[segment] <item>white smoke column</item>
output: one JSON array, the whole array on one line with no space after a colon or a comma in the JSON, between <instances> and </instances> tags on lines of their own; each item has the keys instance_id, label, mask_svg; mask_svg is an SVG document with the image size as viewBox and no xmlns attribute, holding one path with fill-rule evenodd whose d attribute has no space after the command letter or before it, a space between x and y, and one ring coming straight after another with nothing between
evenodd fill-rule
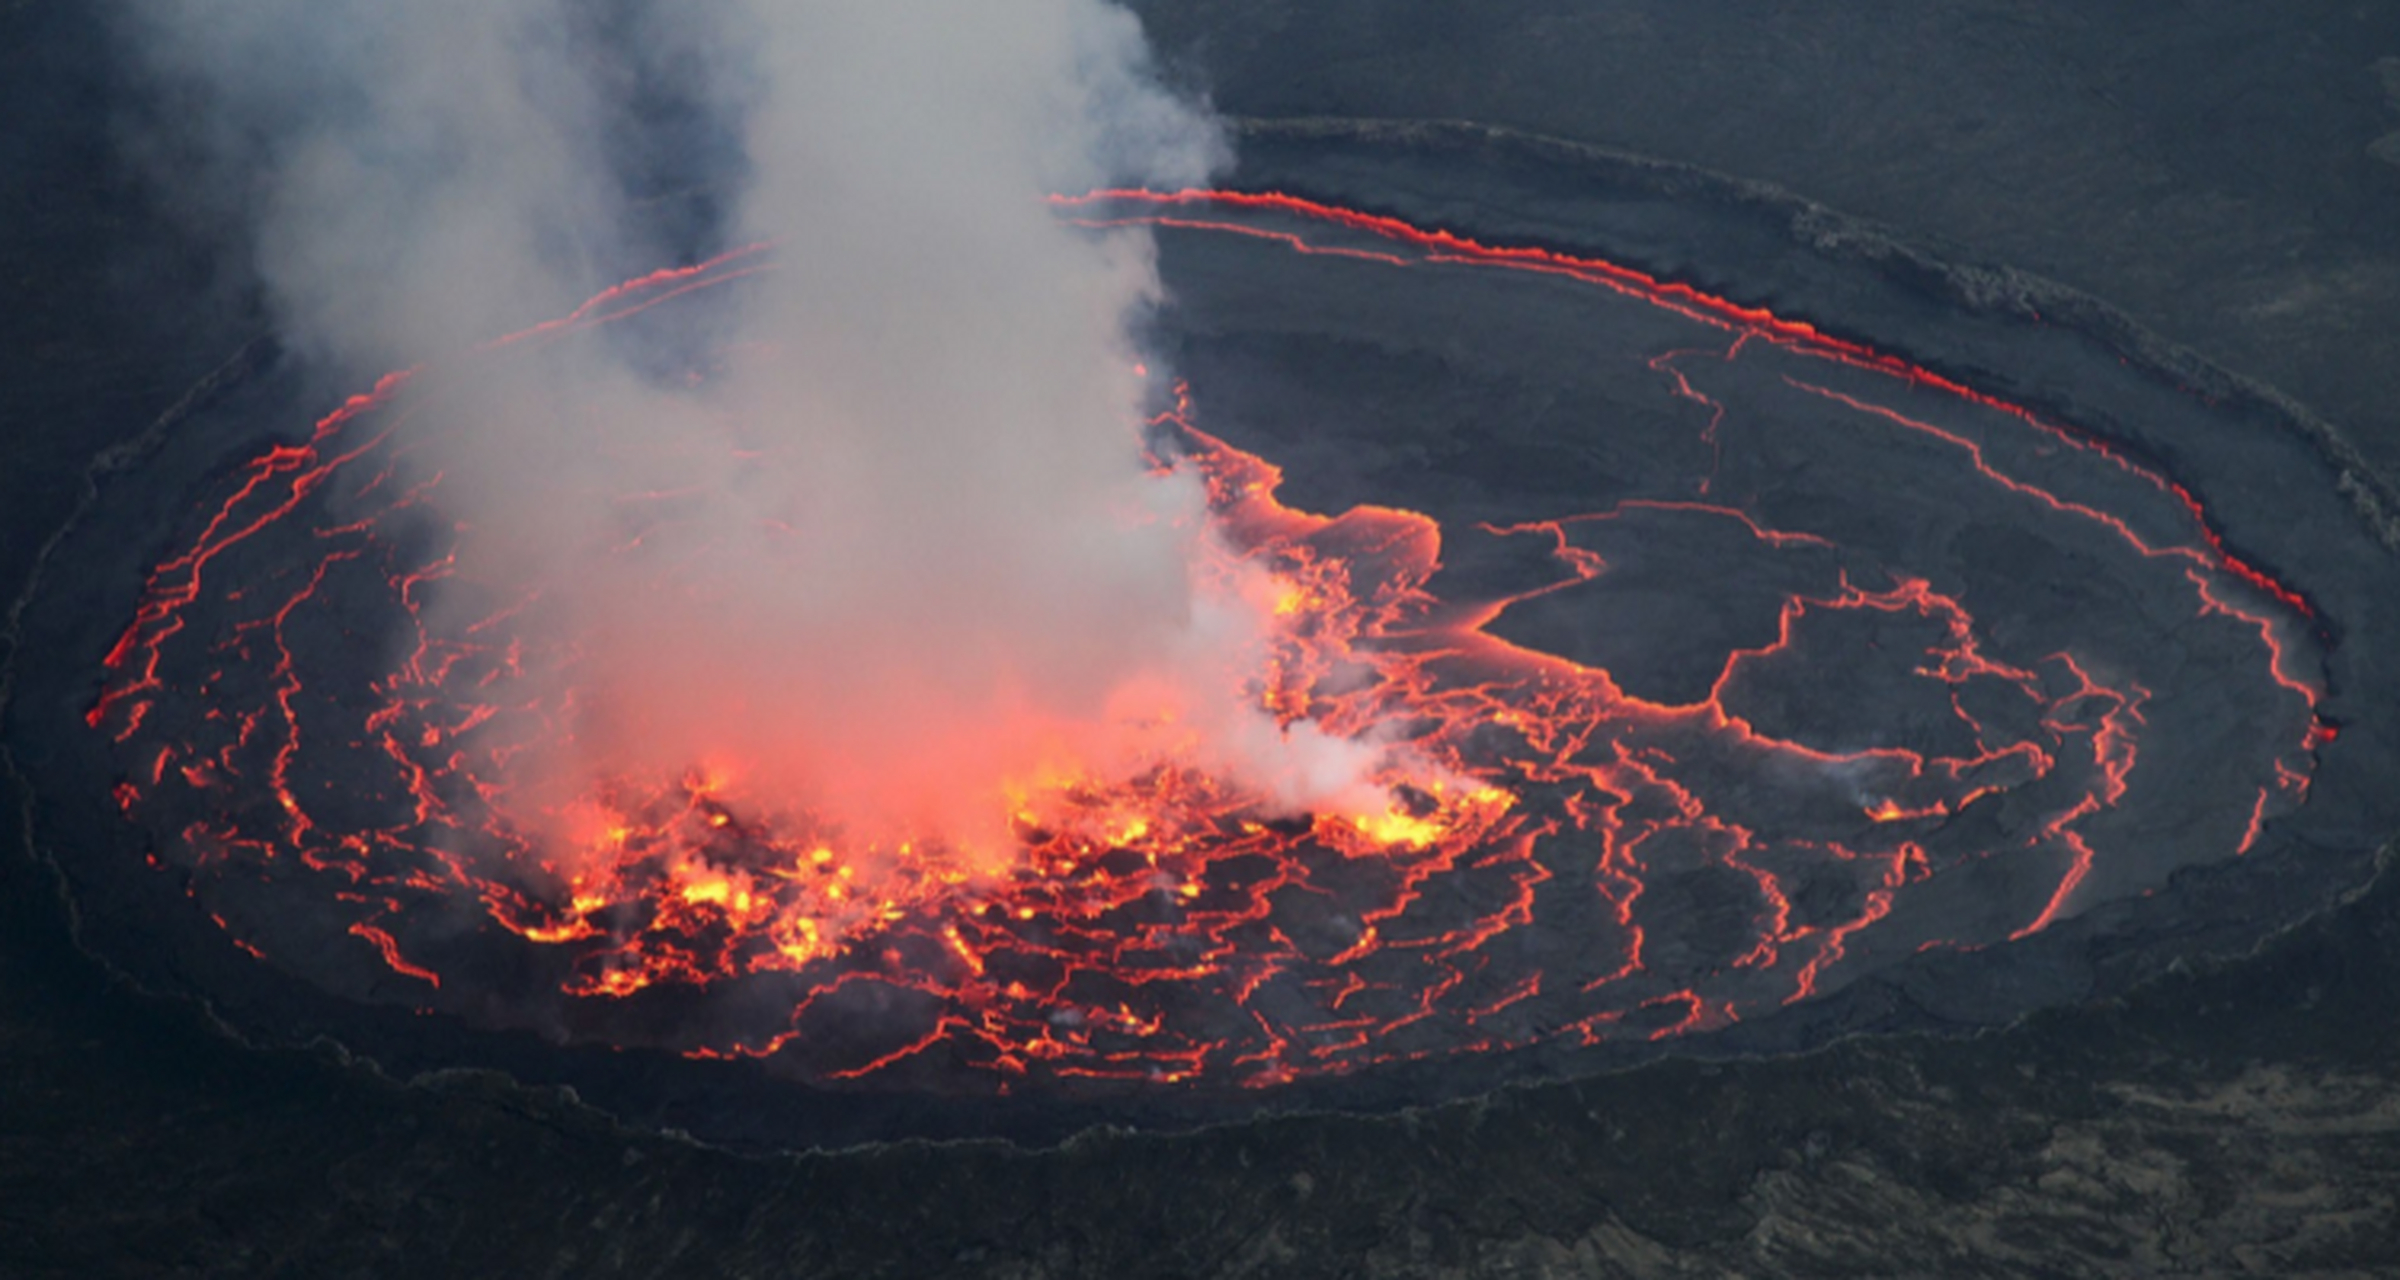
<instances>
[{"instance_id":1,"label":"white smoke column","mask_svg":"<svg viewBox=\"0 0 2400 1280\"><path fill-rule=\"evenodd\" d=\"M1150 84L1134 20L1095 0L1038 0L998 8L968 2L760 7L750 15L760 87L749 134L753 178L742 214L749 233L785 247L743 330L759 357L732 381L730 414L766 458L728 487L742 496L709 512L705 554L688 557L661 597L602 573L585 621L622 736L653 771L712 757L850 816L957 828L969 807L999 815L987 784L1037 770L1045 756L1091 761L1111 695L1189 658L1198 493L1144 473L1135 445L1143 390L1125 330L1157 293L1146 235L1095 238L1055 219L1043 196L1113 180L1198 182L1219 156L1210 126Z\"/></svg>"},{"instance_id":2,"label":"white smoke column","mask_svg":"<svg viewBox=\"0 0 2400 1280\"><path fill-rule=\"evenodd\" d=\"M612 50L592 33L638 28L649 53L704 71L703 96L742 115L747 151L736 237L776 241L780 260L719 332L734 370L702 389L658 387L585 345L502 363L506 378L457 382L447 405L474 430L434 442L445 510L465 527L461 580L539 593L526 623L554 627L585 654L575 731L540 765L553 800L602 779L722 771L739 798L817 810L878 838L915 829L986 843L1005 787L1064 771L1129 770L1165 741L1285 803L1360 794L1368 750L1276 727L1232 698L1257 619L1194 578L1207 538L1195 481L1147 473L1135 447L1144 390L1130 333L1159 296L1147 233L1092 234L1055 219L1043 196L1114 182L1197 183L1225 158L1211 120L1158 86L1136 20L1101 0L899 0L870 4L739 0L611 15L564 0L164 0L130 9L126 22L169 82L196 102L198 152L244 185L230 200L258 214L258 268L288 335L358 378L564 311L628 254L627 200L606 152ZM628 511L663 493L674 515L627 549Z\"/></svg>"}]
</instances>

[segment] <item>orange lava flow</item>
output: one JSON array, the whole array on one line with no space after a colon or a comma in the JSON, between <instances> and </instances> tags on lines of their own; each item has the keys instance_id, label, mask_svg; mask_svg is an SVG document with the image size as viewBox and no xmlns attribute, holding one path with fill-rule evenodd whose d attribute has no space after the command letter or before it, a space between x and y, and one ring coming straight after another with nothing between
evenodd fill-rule
<instances>
[{"instance_id":1,"label":"orange lava flow","mask_svg":"<svg viewBox=\"0 0 2400 1280\"><path fill-rule=\"evenodd\" d=\"M2023 937L2069 914L2106 843L2092 832L2136 771L2151 690L2096 673L2069 651L2003 652L1957 598L1906 572L1785 600L1775 640L1730 654L1710 696L1679 706L1630 697L1607 671L1506 643L1490 628L1510 608L1606 575L1581 531L1635 518L1705 521L1775 551L1821 548L1826 539L1705 500L1650 500L1488 531L1545 548L1554 580L1498 599L1448 600L1434 590L1444 531L1425 514L1373 506L1317 515L1284 504L1277 467L1202 430L1182 404L1149 425L1153 461L1204 480L1221 555L1274 585L1266 656L1224 689L1286 725L1404 748L1375 780L1391 802L1362 812L1292 814L1174 757L1121 777L1063 771L1013 783L1005 857L967 859L936 841L868 841L741 786L741 761L698 761L678 778L600 778L563 812L524 813L511 763L569 721L576 654L514 627L522 601L503 600L453 626L424 604L449 587L457 532L436 521L442 477L411 473L397 428L420 409L403 372L245 465L202 511L187 547L159 562L87 716L123 764L118 803L189 877L189 893L250 954L353 996L698 1057L770 1057L815 1081L1218 1081L1251 1087L1445 1054L1706 1031L1829 991L1848 959ZM1068 217L1225 231L1394 267L1460 265L1551 274L1634 296L1727 336L1727 359L1761 342L1979 406L2149 484L2191 515L2174 541L2004 470L1946 428L1828 386L1792 385L1941 447L1992 485L2188 581L2192 611L2256 630L2262 672L2308 726L2261 784L2232 857L2307 790L2318 689L2286 639L2309 609L2302 596L2227 550L2190 494L2111 448L1863 345L1597 260L1477 242L1289 197L1216 192L1101 192L1060 202ZM1944 699L1956 715L1946 745L1833 750L1764 733L1732 708L1731 685L1784 663L1825 661L1813 630L1843 617L1886 621L1921 640L1882 679ZM615 288L573 315L483 349L558 341L773 266L771 249L757 247ZM1956 937L1901 909L1913 890L1967 865L2002 862L2039 889L2015 915ZM2020 816L2002 837L1962 846L1952 821L2005 806ZM1354 237L1335 244L1237 219L1261 212ZM402 637L395 652L365 652L348 636L370 627ZM1701 398L1663 356L1671 393Z\"/></svg>"}]
</instances>

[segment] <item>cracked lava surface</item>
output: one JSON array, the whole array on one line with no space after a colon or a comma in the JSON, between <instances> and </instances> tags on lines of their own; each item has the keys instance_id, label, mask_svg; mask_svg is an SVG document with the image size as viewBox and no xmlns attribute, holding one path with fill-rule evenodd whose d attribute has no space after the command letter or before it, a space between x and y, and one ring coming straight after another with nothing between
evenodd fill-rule
<instances>
[{"instance_id":1,"label":"cracked lava surface","mask_svg":"<svg viewBox=\"0 0 2400 1280\"><path fill-rule=\"evenodd\" d=\"M1677 463L1587 506L1526 497L1514 515L1455 524L1394 504L1315 512L1286 501L1276 459L1210 420L1211 386L1198 372L1140 438L1155 466L1188 468L1205 483L1224 579L1272 583L1270 644L1222 692L1337 737L1398 744L1379 811L1287 814L1167 752L1127 777L1074 772L1011 781L1008 848L967 856L936 841L865 842L743 786L740 761L699 762L680 777L591 779L565 848L512 783L511 759L573 723L574 645L512 626L533 582L471 610L426 607L461 584L438 475L414 464L400 422L441 411L433 373L397 373L287 442L227 470L191 511L112 650L86 720L121 769L117 806L151 838L151 861L246 954L345 998L693 1057L751 1057L823 1085L983 1092L1101 1080L1256 1087L1459 1053L1690 1035L1765 1016L1926 950L1988 948L2251 847L2264 823L2304 802L2326 726L2310 603L2221 542L2203 505L2165 473L2103 441L1865 345L1596 259L1501 246L1280 195L1106 192L1056 202L1062 218L1145 225L1221 252L1426 282L1490 279L1643 314L1652 339L1613 353L1681 437ZM761 247L616 288L572 316L479 350L482 362L671 316L775 262ZM1957 548L2015 546L2005 563ZM1842 480L1853 456L1884 469ZM2157 813L2178 813L2163 854Z\"/></svg>"}]
</instances>

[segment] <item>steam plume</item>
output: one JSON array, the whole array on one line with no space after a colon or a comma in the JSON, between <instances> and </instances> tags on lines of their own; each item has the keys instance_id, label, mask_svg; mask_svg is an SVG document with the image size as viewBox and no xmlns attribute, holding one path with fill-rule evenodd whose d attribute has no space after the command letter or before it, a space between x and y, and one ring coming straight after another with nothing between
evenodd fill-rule
<instances>
[{"instance_id":1,"label":"steam plume","mask_svg":"<svg viewBox=\"0 0 2400 1280\"><path fill-rule=\"evenodd\" d=\"M742 792L818 809L852 826L983 840L1005 788L1062 769L1132 769L1166 742L1288 804L1359 793L1367 749L1279 727L1225 697L1257 626L1239 581L1201 578L1208 538L1194 481L1145 469L1132 434L1147 395L1131 333L1160 292L1146 232L1097 236L1056 221L1041 197L1107 183L1197 183L1224 161L1221 136L1202 109L1160 88L1135 19L1101 0L902 0L874 5L733 0L674 7L544 0L184 0L131 7L124 22L184 122L159 149L202 162L210 203L251 219L257 274L290 345L353 378L412 363L562 312L644 258L680 251L645 215L664 169L736 197L714 236L781 244L780 264L714 333L732 367L701 389L665 385L592 344L544 353L450 387L447 414L474 427L431 443L445 511L466 527L459 578L539 594L537 617L584 653L580 714L542 769L564 796L588 777L722 769ZM634 145L651 123L636 100L697 119L687 137L722 139L725 162L694 174L688 157Z\"/></svg>"}]
</instances>

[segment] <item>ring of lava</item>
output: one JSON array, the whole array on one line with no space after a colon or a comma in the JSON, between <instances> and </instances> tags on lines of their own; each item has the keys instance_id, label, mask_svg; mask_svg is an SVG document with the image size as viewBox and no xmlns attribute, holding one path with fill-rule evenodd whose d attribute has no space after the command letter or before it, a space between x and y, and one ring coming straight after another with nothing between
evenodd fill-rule
<instances>
[{"instance_id":1,"label":"ring of lava","mask_svg":"<svg viewBox=\"0 0 2400 1280\"><path fill-rule=\"evenodd\" d=\"M1050 777L1019 796L1005 867L967 872L938 848L852 846L802 813L733 801L714 764L675 778L595 781L572 856L535 839L509 788L509 759L566 722L577 654L514 633L515 599L439 611L463 531L440 519L442 477L416 466L396 423L441 412L437 373L397 373L290 439L217 473L156 564L82 711L117 770L116 806L148 843L150 869L255 963L360 1004L403 1007L563 1041L745 1059L822 1087L978 1094L1186 1082L1248 1090L1463 1054L1674 1039L1759 1019L1929 952L1992 948L2251 848L2264 824L2302 804L2328 728L2309 602L2223 544L2198 500L2163 471L2106 442L1865 345L1591 257L1501 246L1275 194L1105 192L1057 202L1065 219L1147 225L1194 264L1185 306L1237 306L1241 288L1209 263L1270 260L1264 277L1323 273L1373 301L1460 280L1523 300L1522 323L1565 333L1590 308L1634 329L1614 385L1647 390L1566 438L1610 484L1474 483L1476 438L1427 464L1426 502L1310 507L1289 492L1366 437L1252 439L1209 377L1241 344L1189 339L1188 378L1142 437L1156 465L1196 471L1226 555L1277 585L1268 658L1227 686L1288 724L1408 748L1383 813L1289 814L1168 758L1130 777ZM625 284L569 316L464 357L487 362L677 319L775 261L759 247ZM1850 492L1841 472L1866 457L1907 484Z\"/></svg>"}]
</instances>

